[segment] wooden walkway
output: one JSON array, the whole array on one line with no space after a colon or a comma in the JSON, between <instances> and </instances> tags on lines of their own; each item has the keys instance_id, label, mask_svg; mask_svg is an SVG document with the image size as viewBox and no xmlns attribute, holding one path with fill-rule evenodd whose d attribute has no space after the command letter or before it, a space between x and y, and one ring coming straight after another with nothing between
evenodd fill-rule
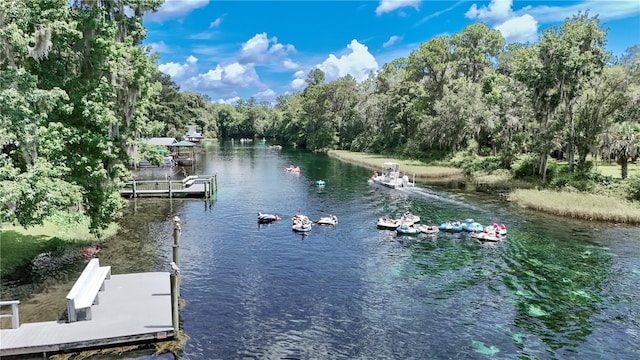
<instances>
[{"instance_id":1,"label":"wooden walkway","mask_svg":"<svg viewBox=\"0 0 640 360\"><path fill-rule=\"evenodd\" d=\"M0 357L29 354L45 354L51 352L74 352L89 348L124 345L147 340L169 339L174 337L176 332L172 325L172 316L170 286L170 272L151 272L129 274L113 275L105 283L105 290L100 292L98 305L92 305L92 320L80 321L69 323L62 321L54 321L22 324L18 329L0 329Z\"/></svg>"},{"instance_id":2,"label":"wooden walkway","mask_svg":"<svg viewBox=\"0 0 640 360\"><path fill-rule=\"evenodd\" d=\"M216 175L191 175L182 180L150 180L138 181L134 180L126 183L124 189L120 192L121 196L130 197L186 197L194 197L211 198L217 190L217 182Z\"/></svg>"}]
</instances>

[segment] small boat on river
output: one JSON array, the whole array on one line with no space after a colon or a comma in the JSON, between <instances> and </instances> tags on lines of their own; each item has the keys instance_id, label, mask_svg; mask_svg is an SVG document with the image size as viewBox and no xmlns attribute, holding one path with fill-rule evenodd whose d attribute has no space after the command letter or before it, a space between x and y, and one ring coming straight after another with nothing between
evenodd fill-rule
<instances>
[{"instance_id":1,"label":"small boat on river","mask_svg":"<svg viewBox=\"0 0 640 360\"><path fill-rule=\"evenodd\" d=\"M472 219L466 219L461 225L462 231L473 232L480 232L484 231L484 226L477 222L476 222Z\"/></svg>"},{"instance_id":2,"label":"small boat on river","mask_svg":"<svg viewBox=\"0 0 640 360\"><path fill-rule=\"evenodd\" d=\"M294 224L292 226L292 230L296 232L308 232L312 230L312 223L310 222L302 222L304 223Z\"/></svg>"},{"instance_id":3,"label":"small boat on river","mask_svg":"<svg viewBox=\"0 0 640 360\"><path fill-rule=\"evenodd\" d=\"M327 217L322 217L317 220L316 221L317 224L324 225L329 225L336 226L338 221L337 217L335 215L331 215Z\"/></svg>"},{"instance_id":4,"label":"small boat on river","mask_svg":"<svg viewBox=\"0 0 640 360\"><path fill-rule=\"evenodd\" d=\"M447 222L443 223L438 227L440 231L455 232L461 232L462 230L462 225L460 222L456 221L454 222Z\"/></svg>"},{"instance_id":5,"label":"small boat on river","mask_svg":"<svg viewBox=\"0 0 640 360\"><path fill-rule=\"evenodd\" d=\"M391 162L384 162L382 173L374 172L373 176L369 179L369 183L372 183L395 189L396 188L414 186L415 182L413 183L409 182L408 176L401 176L399 169L400 164Z\"/></svg>"},{"instance_id":6,"label":"small boat on river","mask_svg":"<svg viewBox=\"0 0 640 360\"><path fill-rule=\"evenodd\" d=\"M311 231L312 227L312 223L306 215L303 215L297 214L292 217L292 230L298 232L307 232Z\"/></svg>"},{"instance_id":7,"label":"small boat on river","mask_svg":"<svg viewBox=\"0 0 640 360\"><path fill-rule=\"evenodd\" d=\"M397 234L402 235L417 235L421 233L421 231L419 227L415 227L412 225L407 224L409 223L404 223L399 226L396 229Z\"/></svg>"},{"instance_id":8,"label":"small boat on river","mask_svg":"<svg viewBox=\"0 0 640 360\"><path fill-rule=\"evenodd\" d=\"M494 223L491 229L499 235L503 236L507 234L507 230L505 225L504 224L500 224Z\"/></svg>"},{"instance_id":9,"label":"small boat on river","mask_svg":"<svg viewBox=\"0 0 640 360\"><path fill-rule=\"evenodd\" d=\"M280 220L281 218L276 214L263 213L259 212L258 215L258 222L261 223L269 223Z\"/></svg>"},{"instance_id":10,"label":"small boat on river","mask_svg":"<svg viewBox=\"0 0 640 360\"><path fill-rule=\"evenodd\" d=\"M396 229L400 224L400 221L395 219L387 218L379 218L377 222L377 227L381 229L385 229L392 230Z\"/></svg>"},{"instance_id":11,"label":"small boat on river","mask_svg":"<svg viewBox=\"0 0 640 360\"><path fill-rule=\"evenodd\" d=\"M300 167L291 165L292 166L290 166L286 168L285 169L286 172L298 174L300 173Z\"/></svg>"},{"instance_id":12,"label":"small boat on river","mask_svg":"<svg viewBox=\"0 0 640 360\"><path fill-rule=\"evenodd\" d=\"M326 181L325 181L321 179L316 181L315 180L315 185L319 187L322 187L326 185Z\"/></svg>"},{"instance_id":13,"label":"small boat on river","mask_svg":"<svg viewBox=\"0 0 640 360\"><path fill-rule=\"evenodd\" d=\"M402 221L408 221L414 223L419 223L421 220L420 216L416 215L409 211L408 211L404 213L401 218Z\"/></svg>"},{"instance_id":14,"label":"small boat on river","mask_svg":"<svg viewBox=\"0 0 640 360\"><path fill-rule=\"evenodd\" d=\"M422 224L420 225L419 226L419 230L420 229L422 233L429 234L435 234L439 232L438 226L434 225L430 225Z\"/></svg>"},{"instance_id":15,"label":"small boat on river","mask_svg":"<svg viewBox=\"0 0 640 360\"><path fill-rule=\"evenodd\" d=\"M501 241L505 238L497 233L498 232L492 231L487 231L488 227L482 232L472 233L471 237L483 242L497 242Z\"/></svg>"}]
</instances>

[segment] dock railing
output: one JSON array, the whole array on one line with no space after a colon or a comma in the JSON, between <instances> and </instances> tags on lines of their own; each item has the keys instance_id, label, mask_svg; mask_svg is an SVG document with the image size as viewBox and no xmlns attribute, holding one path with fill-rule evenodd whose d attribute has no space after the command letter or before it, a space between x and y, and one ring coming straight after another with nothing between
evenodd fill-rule
<instances>
[{"instance_id":1,"label":"dock railing","mask_svg":"<svg viewBox=\"0 0 640 360\"><path fill-rule=\"evenodd\" d=\"M19 311L18 306L20 302L19 300L13 300L11 301L0 301L0 307L9 306L11 306L11 314L5 313L7 314L3 313L0 314L0 318L11 318L12 328L13 329L17 329L19 326Z\"/></svg>"},{"instance_id":2,"label":"dock railing","mask_svg":"<svg viewBox=\"0 0 640 360\"><path fill-rule=\"evenodd\" d=\"M200 195L206 198L210 198L217 191L217 182L216 175L190 175L183 179L179 180L166 179L156 180L133 180L126 183L122 191L123 195L130 195L134 197L141 195L166 194L172 197L178 193Z\"/></svg>"}]
</instances>

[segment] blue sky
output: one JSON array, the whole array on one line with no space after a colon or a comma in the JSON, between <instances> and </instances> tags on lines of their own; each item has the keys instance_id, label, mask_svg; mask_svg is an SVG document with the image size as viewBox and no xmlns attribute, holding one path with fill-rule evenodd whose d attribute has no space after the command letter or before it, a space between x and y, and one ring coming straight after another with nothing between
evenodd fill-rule
<instances>
[{"instance_id":1,"label":"blue sky","mask_svg":"<svg viewBox=\"0 0 640 360\"><path fill-rule=\"evenodd\" d=\"M502 0L480 1L383 0L377 1L270 1L166 0L159 12L144 15L144 25L149 29L145 43L159 54L159 69L170 76L183 90L206 94L215 102L233 103L240 98L274 102L277 96L300 91L304 88L306 75L315 67L324 70L328 82L350 73L358 81L365 79L370 72L381 69L384 64L401 57L406 57L422 43L435 36L459 34L465 26L475 22L482 22L502 33L507 42L535 42L543 29L559 25L567 18L581 11L599 15L602 27L608 29L608 49L619 56L626 48L640 43L640 0L594 0L572 1L529 0L525 1Z\"/></svg>"}]
</instances>

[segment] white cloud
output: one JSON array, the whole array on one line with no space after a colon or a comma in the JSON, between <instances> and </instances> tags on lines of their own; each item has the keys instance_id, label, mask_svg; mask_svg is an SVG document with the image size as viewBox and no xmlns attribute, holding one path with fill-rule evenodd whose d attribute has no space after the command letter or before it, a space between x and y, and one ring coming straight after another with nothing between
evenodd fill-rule
<instances>
[{"instance_id":1,"label":"white cloud","mask_svg":"<svg viewBox=\"0 0 640 360\"><path fill-rule=\"evenodd\" d=\"M258 100L263 100L272 99L275 97L276 93L271 89L266 89L255 94L253 97Z\"/></svg>"},{"instance_id":2,"label":"white cloud","mask_svg":"<svg viewBox=\"0 0 640 360\"><path fill-rule=\"evenodd\" d=\"M243 44L238 58L241 63L265 63L270 59L272 55L275 56L285 55L290 52L295 52L295 47L289 44L285 45L278 43L276 37L268 38L266 33L256 34L256 35Z\"/></svg>"},{"instance_id":3,"label":"white cloud","mask_svg":"<svg viewBox=\"0 0 640 360\"><path fill-rule=\"evenodd\" d=\"M300 78L296 78L290 83L290 87L294 90L302 90L305 86L306 84L305 79Z\"/></svg>"},{"instance_id":4,"label":"white cloud","mask_svg":"<svg viewBox=\"0 0 640 360\"><path fill-rule=\"evenodd\" d=\"M207 40L212 39L215 33L213 32L212 32L204 31L206 32L192 33L188 35L188 39L197 40Z\"/></svg>"},{"instance_id":5,"label":"white cloud","mask_svg":"<svg viewBox=\"0 0 640 360\"><path fill-rule=\"evenodd\" d=\"M150 43L146 46L150 46L151 48L151 52L154 53L165 53L169 52L169 48L164 41L160 41L162 42L152 43Z\"/></svg>"},{"instance_id":6,"label":"white cloud","mask_svg":"<svg viewBox=\"0 0 640 360\"><path fill-rule=\"evenodd\" d=\"M224 99L218 99L216 102L219 104L226 104L233 105L237 103L241 98L237 96L235 96L230 98Z\"/></svg>"},{"instance_id":7,"label":"white cloud","mask_svg":"<svg viewBox=\"0 0 640 360\"><path fill-rule=\"evenodd\" d=\"M535 42L538 36L538 23L531 15L526 14L521 16L511 18L500 24L495 26L495 29L501 32L507 43L520 42L520 43Z\"/></svg>"},{"instance_id":8,"label":"white cloud","mask_svg":"<svg viewBox=\"0 0 640 360\"><path fill-rule=\"evenodd\" d=\"M189 75L197 72L197 63L198 59L194 56L190 55L183 64L171 62L166 63L158 65L158 69L164 73L169 75L175 81L186 77Z\"/></svg>"},{"instance_id":9,"label":"white cloud","mask_svg":"<svg viewBox=\"0 0 640 360\"><path fill-rule=\"evenodd\" d=\"M154 22L161 22L168 19L182 17L194 10L208 5L209 0L165 0L165 1L156 13L145 13L145 19Z\"/></svg>"},{"instance_id":10,"label":"white cloud","mask_svg":"<svg viewBox=\"0 0 640 360\"><path fill-rule=\"evenodd\" d=\"M158 69L162 72L168 75L175 81L186 76L188 74L192 72L191 64L189 63L182 64L171 62L166 63L158 65Z\"/></svg>"},{"instance_id":11,"label":"white cloud","mask_svg":"<svg viewBox=\"0 0 640 360\"><path fill-rule=\"evenodd\" d=\"M379 66L375 59L366 46L354 39L347 47L352 51L348 54L344 55L339 58L332 54L322 63L316 66L325 73L325 77L326 81L331 81L349 74L359 81L366 79L371 71L376 71Z\"/></svg>"},{"instance_id":12,"label":"white cloud","mask_svg":"<svg viewBox=\"0 0 640 360\"><path fill-rule=\"evenodd\" d=\"M484 20L493 24L493 28L500 31L506 43L521 42L525 43L535 41L538 34L538 21L532 16L526 13L519 15L512 11L513 0L492 0L489 5L478 8L474 3L465 14L466 18Z\"/></svg>"},{"instance_id":13,"label":"white cloud","mask_svg":"<svg viewBox=\"0 0 640 360\"><path fill-rule=\"evenodd\" d=\"M248 62L259 62L263 59L264 55L267 51L271 40L267 38L266 32L261 34L257 34L242 45L242 48L240 54L240 60L245 60Z\"/></svg>"},{"instance_id":14,"label":"white cloud","mask_svg":"<svg viewBox=\"0 0 640 360\"><path fill-rule=\"evenodd\" d=\"M377 15L379 15L396 10L401 8L410 6L419 9L419 6L422 0L380 0L379 4L375 11Z\"/></svg>"},{"instance_id":15,"label":"white cloud","mask_svg":"<svg viewBox=\"0 0 640 360\"><path fill-rule=\"evenodd\" d=\"M524 13L529 14L542 23L551 22L562 22L567 18L571 17L579 12L585 12L587 9L592 16L598 14L599 19L604 20L609 20L625 18L640 15L640 6L637 0L617 0L613 1L593 0L588 0L569 6L528 6L517 12L519 14Z\"/></svg>"},{"instance_id":16,"label":"white cloud","mask_svg":"<svg viewBox=\"0 0 640 360\"><path fill-rule=\"evenodd\" d=\"M221 24L222 19L223 18L219 17L214 20L214 21L210 23L209 28L210 29L219 27L220 23Z\"/></svg>"},{"instance_id":17,"label":"white cloud","mask_svg":"<svg viewBox=\"0 0 640 360\"><path fill-rule=\"evenodd\" d=\"M299 65L291 60L289 59L285 59L282 63L285 68L289 70L294 70L300 67L299 66Z\"/></svg>"},{"instance_id":18,"label":"white cloud","mask_svg":"<svg viewBox=\"0 0 640 360\"><path fill-rule=\"evenodd\" d=\"M301 70L298 70L293 74L294 80L292 80L290 84L290 88L295 91L298 91L303 89L306 85L305 76L305 72Z\"/></svg>"},{"instance_id":19,"label":"white cloud","mask_svg":"<svg viewBox=\"0 0 640 360\"><path fill-rule=\"evenodd\" d=\"M437 11L428 15L424 17L413 26L418 26L430 20L450 11L454 9L463 3L467 1L468 0L459 0L447 8L443 10ZM475 6L475 4L471 6Z\"/></svg>"},{"instance_id":20,"label":"white cloud","mask_svg":"<svg viewBox=\"0 0 640 360\"><path fill-rule=\"evenodd\" d=\"M382 44L383 48L385 48L392 45L398 41L402 39L401 37L394 35L390 37L389 40Z\"/></svg>"},{"instance_id":21,"label":"white cloud","mask_svg":"<svg viewBox=\"0 0 640 360\"><path fill-rule=\"evenodd\" d=\"M640 15L640 6L637 0L618 0L614 1L588 0L568 6L549 6L545 5L535 6L527 6L519 10L513 11L513 0L492 0L490 4L479 8L474 3L465 14L467 18L485 20L493 25L493 27L501 32L507 43L535 41L537 39L539 23L563 22L567 19L579 13L588 11L592 15L598 14L599 19L606 20L630 17Z\"/></svg>"},{"instance_id":22,"label":"white cloud","mask_svg":"<svg viewBox=\"0 0 640 360\"><path fill-rule=\"evenodd\" d=\"M508 20L512 15L512 0L492 0L488 6L483 6L479 9L476 4L472 4L469 10L465 14L466 17L472 19L476 18L482 20L489 20L495 22L503 22Z\"/></svg>"},{"instance_id":23,"label":"white cloud","mask_svg":"<svg viewBox=\"0 0 640 360\"><path fill-rule=\"evenodd\" d=\"M188 89L207 90L220 90L234 93L239 88L259 85L259 77L252 65L244 65L237 62L223 66L219 64L214 68L205 73L194 76L183 82L184 87Z\"/></svg>"}]
</instances>

